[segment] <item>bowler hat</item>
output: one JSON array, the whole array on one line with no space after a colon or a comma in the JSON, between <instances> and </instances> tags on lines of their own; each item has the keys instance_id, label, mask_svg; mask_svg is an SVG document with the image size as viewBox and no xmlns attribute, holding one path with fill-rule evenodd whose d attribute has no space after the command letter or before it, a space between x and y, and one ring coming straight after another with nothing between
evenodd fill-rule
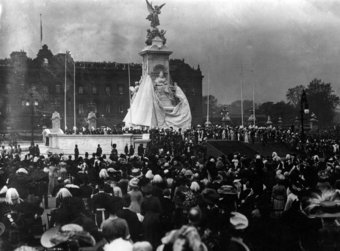
<instances>
[{"instance_id":1,"label":"bowler hat","mask_svg":"<svg viewBox=\"0 0 340 251\"><path fill-rule=\"evenodd\" d=\"M225 195L233 195L237 194L237 193L236 189L232 186L228 185L225 185L221 186L221 187L217 189L218 194Z\"/></svg>"},{"instance_id":2,"label":"bowler hat","mask_svg":"<svg viewBox=\"0 0 340 251\"><path fill-rule=\"evenodd\" d=\"M202 191L201 196L202 200L208 204L213 204L219 199L219 195L216 191L216 190L211 188L207 188Z\"/></svg>"},{"instance_id":3,"label":"bowler hat","mask_svg":"<svg viewBox=\"0 0 340 251\"><path fill-rule=\"evenodd\" d=\"M141 170L138 168L133 168L131 171L131 177L139 178L140 177L144 174L141 173Z\"/></svg>"}]
</instances>

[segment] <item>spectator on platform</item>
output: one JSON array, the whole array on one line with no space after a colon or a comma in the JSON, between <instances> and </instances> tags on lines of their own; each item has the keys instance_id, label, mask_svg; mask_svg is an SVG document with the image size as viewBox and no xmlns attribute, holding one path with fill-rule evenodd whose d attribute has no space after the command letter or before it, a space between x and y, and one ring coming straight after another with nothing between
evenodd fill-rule
<instances>
[{"instance_id":1,"label":"spectator on platform","mask_svg":"<svg viewBox=\"0 0 340 251\"><path fill-rule=\"evenodd\" d=\"M79 156L79 152L78 145L75 145L74 154L74 158L77 162Z\"/></svg>"},{"instance_id":2,"label":"spectator on platform","mask_svg":"<svg viewBox=\"0 0 340 251\"><path fill-rule=\"evenodd\" d=\"M34 156L38 156L39 158L40 154L40 151L39 146L37 143L34 150L35 151Z\"/></svg>"},{"instance_id":3,"label":"spectator on platform","mask_svg":"<svg viewBox=\"0 0 340 251\"><path fill-rule=\"evenodd\" d=\"M100 145L101 144L98 144L96 152L96 156L101 157L102 153L102 149Z\"/></svg>"},{"instance_id":4,"label":"spectator on platform","mask_svg":"<svg viewBox=\"0 0 340 251\"><path fill-rule=\"evenodd\" d=\"M138 146L137 152L138 150L138 156L142 157L144 154L144 147L142 143Z\"/></svg>"}]
</instances>

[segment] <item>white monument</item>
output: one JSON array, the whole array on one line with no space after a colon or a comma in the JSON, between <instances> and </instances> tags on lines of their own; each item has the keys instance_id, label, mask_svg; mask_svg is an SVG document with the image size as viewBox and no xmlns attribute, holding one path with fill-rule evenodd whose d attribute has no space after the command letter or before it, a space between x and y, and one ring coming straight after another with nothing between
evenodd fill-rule
<instances>
[{"instance_id":1,"label":"white monument","mask_svg":"<svg viewBox=\"0 0 340 251\"><path fill-rule=\"evenodd\" d=\"M52 129L48 131L51 133L63 134L64 132L61 130L60 125L61 118L59 113L56 111L54 112L53 113L51 118L52 124Z\"/></svg>"},{"instance_id":2,"label":"white monument","mask_svg":"<svg viewBox=\"0 0 340 251\"><path fill-rule=\"evenodd\" d=\"M157 6L153 6L147 2L148 11L150 12L147 19L151 21L151 29L147 29L147 35L146 46L139 54L143 57L142 76L138 88L135 88L130 108L123 121L126 127L137 127L162 128L167 128L172 127L176 129L180 128L185 129L191 128L191 120L192 120L190 108L187 98L179 86L171 80L169 66L169 57L172 52L166 45L165 31L157 28L159 24L158 14L160 14L160 9L165 5Z\"/></svg>"},{"instance_id":3,"label":"white monument","mask_svg":"<svg viewBox=\"0 0 340 251\"><path fill-rule=\"evenodd\" d=\"M88 126L89 130L96 129L97 127L97 121L96 114L92 111L90 112L89 113L87 118Z\"/></svg>"}]
</instances>

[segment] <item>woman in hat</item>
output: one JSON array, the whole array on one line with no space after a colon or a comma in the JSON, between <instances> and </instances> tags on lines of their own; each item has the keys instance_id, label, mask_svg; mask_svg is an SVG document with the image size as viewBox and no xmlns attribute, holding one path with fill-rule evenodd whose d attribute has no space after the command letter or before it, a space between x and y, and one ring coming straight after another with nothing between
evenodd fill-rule
<instances>
[{"instance_id":1,"label":"woman in hat","mask_svg":"<svg viewBox=\"0 0 340 251\"><path fill-rule=\"evenodd\" d=\"M143 200L143 195L139 188L138 182L139 184L139 179L137 178L132 178L129 182L129 190L131 190L127 193L129 194L131 199L131 203L129 207L130 210L136 213L140 213L141 211L141 204Z\"/></svg>"},{"instance_id":2,"label":"woman in hat","mask_svg":"<svg viewBox=\"0 0 340 251\"><path fill-rule=\"evenodd\" d=\"M17 243L22 241L26 242L32 240L33 234L33 226L38 226L39 221L42 229L41 216L42 212L43 214L43 209L35 205L35 204L23 201L20 197L19 194L15 188L9 188L6 193L6 198L5 202L0 205L1 218L0 221L5 223L9 240L14 243Z\"/></svg>"},{"instance_id":3,"label":"woman in hat","mask_svg":"<svg viewBox=\"0 0 340 251\"><path fill-rule=\"evenodd\" d=\"M160 245L157 249L157 251L164 251L168 250L179 251L207 251L208 249L201 239L200 235L195 227L191 226L184 225L180 229L174 230L170 232L164 237L162 239L162 245Z\"/></svg>"},{"instance_id":4,"label":"woman in hat","mask_svg":"<svg viewBox=\"0 0 340 251\"><path fill-rule=\"evenodd\" d=\"M160 240L162 231L161 232L160 216L162 209L160 201L158 197L154 196L153 197L152 190L153 192L152 186L153 185L149 184L144 187L143 193L144 191L145 196L141 205L141 213L144 217L143 223L143 227L145 240L151 243L154 248L158 245Z\"/></svg>"},{"instance_id":5,"label":"woman in hat","mask_svg":"<svg viewBox=\"0 0 340 251\"><path fill-rule=\"evenodd\" d=\"M277 180L277 184L273 187L271 196L272 208L273 217L280 217L282 214L283 210L284 210L287 197L287 191L285 185L284 187L285 177L283 174L278 174L276 178Z\"/></svg>"}]
</instances>

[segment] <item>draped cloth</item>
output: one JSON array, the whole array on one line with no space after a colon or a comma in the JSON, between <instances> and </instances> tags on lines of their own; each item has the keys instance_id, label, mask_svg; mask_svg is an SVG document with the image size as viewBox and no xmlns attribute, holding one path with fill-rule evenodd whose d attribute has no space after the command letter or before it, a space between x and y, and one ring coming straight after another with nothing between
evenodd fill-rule
<instances>
[{"instance_id":1,"label":"draped cloth","mask_svg":"<svg viewBox=\"0 0 340 251\"><path fill-rule=\"evenodd\" d=\"M172 127L175 129L187 129L191 128L191 113L189 103L184 93L179 86L175 85L175 96L179 101L172 111L170 110L164 109L157 95L154 90L154 86L150 76L148 75L143 77L137 93L135 95L131 104L131 106L126 115L123 121L126 127L140 127L140 126L152 128L167 128Z\"/></svg>"}]
</instances>

